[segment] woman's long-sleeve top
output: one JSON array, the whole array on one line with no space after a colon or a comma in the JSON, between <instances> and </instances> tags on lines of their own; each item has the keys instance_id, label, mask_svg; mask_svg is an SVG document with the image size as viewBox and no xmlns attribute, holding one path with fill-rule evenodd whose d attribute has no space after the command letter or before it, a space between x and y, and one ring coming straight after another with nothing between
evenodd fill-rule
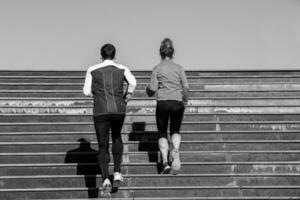
<instances>
[{"instance_id":1,"label":"woman's long-sleeve top","mask_svg":"<svg viewBox=\"0 0 300 200\"><path fill-rule=\"evenodd\" d=\"M157 96L157 100L171 100L182 101L186 103L188 100L188 94L189 88L186 76L183 67L175 63L171 60L163 60L152 70L151 81L149 88L148 86L147 92L148 96L153 96L156 92Z\"/></svg>"}]
</instances>

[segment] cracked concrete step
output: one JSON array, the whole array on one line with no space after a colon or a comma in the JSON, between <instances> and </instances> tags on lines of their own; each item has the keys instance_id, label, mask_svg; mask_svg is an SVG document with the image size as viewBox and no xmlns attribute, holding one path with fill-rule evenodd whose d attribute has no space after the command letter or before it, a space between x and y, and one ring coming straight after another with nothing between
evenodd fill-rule
<instances>
[{"instance_id":1,"label":"cracked concrete step","mask_svg":"<svg viewBox=\"0 0 300 200\"><path fill-rule=\"evenodd\" d=\"M211 91L207 90L190 90L190 97L272 97L285 97L300 96L300 90L276 90L272 91L266 90L261 90L251 91L253 90L245 91L228 91L220 90L216 91L216 90ZM81 90L0 90L0 97L78 97L85 97ZM145 91L135 91L134 97L146 97Z\"/></svg>"},{"instance_id":2,"label":"cracked concrete step","mask_svg":"<svg viewBox=\"0 0 300 200\"><path fill-rule=\"evenodd\" d=\"M278 197L262 196L243 196L245 197L240 196L220 197L215 196L207 197L190 197L184 196L180 197L176 196L178 197L142 197L122 198L111 198L111 200L184 200L182 199L187 200L267 200L265 199L272 200L285 200L290 199L288 200L295 199L300 199L300 197L294 196L282 196ZM74 200L87 200L89 199L81 198L79 199L71 199ZM53 200L59 200L57 199L50 199Z\"/></svg>"},{"instance_id":3,"label":"cracked concrete step","mask_svg":"<svg viewBox=\"0 0 300 200\"><path fill-rule=\"evenodd\" d=\"M247 107L256 106L262 106L266 107L271 106L299 106L300 97L294 97L290 98L286 97L280 98L254 98L250 99L246 98L220 99L194 99L189 99L188 106L218 107L232 107L243 106ZM72 107L77 108L84 107L93 107L93 101L91 98L81 99L69 99L59 98L55 99L51 98L47 99L21 98L0 98L0 107L11 107L15 108L22 107L30 108L35 107ZM150 106L148 107L156 106L156 100L152 98L133 98L128 102L127 106Z\"/></svg>"},{"instance_id":4,"label":"cracked concrete step","mask_svg":"<svg viewBox=\"0 0 300 200\"><path fill-rule=\"evenodd\" d=\"M229 173L249 173L247 174L258 173L262 174L269 173L300 173L300 161L284 161L282 162L182 162L182 166L179 173L182 174L194 174ZM85 163L81 164L75 163L31 163L29 164L0 164L0 176L8 176L31 175L70 175L79 174L99 174L100 170L97 163ZM148 162L144 163L135 163L132 162L128 163L122 163L122 169L123 173L132 175L135 174L158 174L159 172L157 164ZM110 163L110 173L113 173L113 168Z\"/></svg>"},{"instance_id":5,"label":"cracked concrete step","mask_svg":"<svg viewBox=\"0 0 300 200\"><path fill-rule=\"evenodd\" d=\"M276 76L274 77L281 76L279 77L292 76L299 76L300 72L296 70L290 70L282 71L284 70L256 71L247 70L239 71L200 71L196 70L190 71L191 70L186 70L185 72L187 76L213 77L228 77L228 78L244 76L249 77L270 77ZM36 70L16 71L1 70L0 76L20 76L18 77L26 76L62 76L66 77L71 76L76 76L83 77L86 75L86 71L80 71L76 70L70 71L54 71L56 70L40 71ZM145 76L150 77L152 68L148 70L133 70L132 72L134 76Z\"/></svg>"},{"instance_id":6,"label":"cracked concrete step","mask_svg":"<svg viewBox=\"0 0 300 200\"><path fill-rule=\"evenodd\" d=\"M158 187L152 186L154 187L120 187L118 192L112 194L112 198L129 197L132 195L135 197L154 197L187 196L208 197L212 197L216 195L224 197L241 196L282 196L299 196L299 186L213 186L196 186L192 187L188 186L170 186ZM8 189L0 190L2 198L11 198L21 194L27 198L41 198L45 196L49 198L77 198L86 197L88 192L87 188L77 188L73 187L71 188L38 188L12 189ZM97 188L90 188L90 192L97 190Z\"/></svg>"},{"instance_id":7,"label":"cracked concrete step","mask_svg":"<svg viewBox=\"0 0 300 200\"><path fill-rule=\"evenodd\" d=\"M157 187L152 189L152 190L140 188L136 188L134 195L136 196L145 197L149 196L150 197L157 196L155 197L166 196L185 196L183 195L191 196L195 196L206 197L218 195L219 196L256 196L254 195L261 196L299 196L299 186L243 186L239 187L231 186L226 186L226 188L221 188L217 186L195 186L192 190L187 187L180 187L175 188L169 187ZM234 190L233 188L238 188L238 190ZM160 191L157 194L156 191Z\"/></svg>"},{"instance_id":8,"label":"cracked concrete step","mask_svg":"<svg viewBox=\"0 0 300 200\"><path fill-rule=\"evenodd\" d=\"M189 85L189 89L194 90L200 89L205 90L203 89L210 90L219 90L220 88L224 88L227 90L267 90L272 90L282 88L280 89L296 90L300 87L298 82L275 82L257 83L249 82L227 83L219 83L207 82L209 83L201 82L190 82ZM84 84L80 82L71 83L73 82L52 83L44 82L26 82L22 83L18 82L0 82L0 90L82 90ZM144 83L139 81L135 89L138 90L144 91L149 84L149 82ZM124 87L127 87L127 84L124 84Z\"/></svg>"},{"instance_id":9,"label":"cracked concrete step","mask_svg":"<svg viewBox=\"0 0 300 200\"><path fill-rule=\"evenodd\" d=\"M268 70L263 71L257 70L249 70L237 71L239 70L233 71L235 70L227 71L202 71L198 70L192 71L186 70L186 75L189 76L189 75L200 76L240 76L244 75L249 76L249 75L254 76L269 76L276 75L274 76L282 75L286 76L291 75L300 75L300 72L297 70L272 70L268 71ZM66 76L85 76L86 72L87 71L81 70L64 71L62 70L45 70L41 71L35 70L18 71L10 70L2 70L0 74L3 76L37 76L46 75L53 76L57 75ZM131 72L136 76L141 75L147 76L151 75L151 70L153 69L150 69L146 70L135 70Z\"/></svg>"},{"instance_id":10,"label":"cracked concrete step","mask_svg":"<svg viewBox=\"0 0 300 200\"><path fill-rule=\"evenodd\" d=\"M257 113L221 113L185 113L183 121L219 121L223 122L230 121L288 121L300 121L299 113ZM30 114L0 114L0 122L12 122L10 121L18 122L93 122L93 116L85 114L80 115L72 114L67 115L61 114L38 114L34 115ZM140 121L141 116L145 122L155 122L155 113L141 114L127 113L124 121L128 123Z\"/></svg>"},{"instance_id":11,"label":"cracked concrete step","mask_svg":"<svg viewBox=\"0 0 300 200\"><path fill-rule=\"evenodd\" d=\"M256 83L258 80L271 79L280 79L278 80L286 79L291 80L299 78L299 74L295 71L287 72L267 72L269 73L261 72L204 72L190 71L186 71L187 76L190 80L191 78L196 79L222 79L223 82L227 80L235 80L235 82L241 79L256 79ZM30 79L39 79L42 81L46 79L59 79L63 80L74 79L81 80L83 83L85 75L85 72L53 72L17 72L19 71L13 72L9 72L1 71L0 75L0 79L6 80L12 79L16 80ZM148 80L150 79L150 71L142 72L133 71L133 73L137 79L141 79Z\"/></svg>"},{"instance_id":12,"label":"cracked concrete step","mask_svg":"<svg viewBox=\"0 0 300 200\"><path fill-rule=\"evenodd\" d=\"M227 83L234 84L241 83L239 84L247 83L251 84L251 83L255 84L260 83L300 83L300 76L261 76L231 76L233 77L225 76L224 77L218 76L213 76L209 77L209 76L204 77L194 76L189 76L187 77L189 84L197 83L198 84L218 84ZM72 76L43 76L28 77L24 76L20 77L18 76L10 76L12 77L4 76L0 76L0 82L3 83L51 83L55 84L62 83L74 83L83 85L84 81L84 77ZM137 83L150 83L150 77L140 76L136 76Z\"/></svg>"},{"instance_id":13,"label":"cracked concrete step","mask_svg":"<svg viewBox=\"0 0 300 200\"><path fill-rule=\"evenodd\" d=\"M205 130L210 131L214 130L219 131L251 130L254 131L263 130L268 131L272 130L274 131L279 130L283 131L290 130L300 130L300 125L299 121L187 121L183 121L181 127L181 131L192 131ZM68 131L94 131L94 126L93 122L9 122L5 123L0 123L1 128L0 132L26 132L30 131L35 132L47 132ZM126 133L137 131L144 131L149 132L157 131L156 122L151 122L137 121L139 122L124 123L122 131Z\"/></svg>"},{"instance_id":14,"label":"cracked concrete step","mask_svg":"<svg viewBox=\"0 0 300 200\"><path fill-rule=\"evenodd\" d=\"M290 141L276 140L270 141L272 140L243 140L239 141L235 140L231 141L199 141L193 140L195 141L182 141L181 145L180 147L182 151L220 151L225 150L229 151L238 150L300 150L299 144L296 140ZM157 142L151 143L153 142L128 142L128 151L145 151L158 150Z\"/></svg>"},{"instance_id":15,"label":"cracked concrete step","mask_svg":"<svg viewBox=\"0 0 300 200\"><path fill-rule=\"evenodd\" d=\"M235 130L233 131L181 131L182 140L222 140L300 140L300 131L295 130L289 131L241 131ZM96 136L94 131L88 132L83 132L75 131L73 132L0 132L0 142L33 142L46 141L50 142L61 141L76 141L82 138L88 141L96 141ZM123 133L122 135L123 141L153 141L158 140L158 135L156 131L150 132L137 131L132 133Z\"/></svg>"},{"instance_id":16,"label":"cracked concrete step","mask_svg":"<svg viewBox=\"0 0 300 200\"><path fill-rule=\"evenodd\" d=\"M52 188L26 188L4 189L0 189L0 198L3 199L20 199L20 195L23 199L43 199L47 198L54 199L82 199L86 198L90 196L91 198L88 199L119 199L117 200L124 199L128 199L127 197L131 196L131 192L130 188L126 187L119 188L117 192L112 194L110 198L101 195L101 188L95 188L89 187L91 188L84 187L78 188L80 187L61 188L57 188L56 187Z\"/></svg>"},{"instance_id":17,"label":"cracked concrete step","mask_svg":"<svg viewBox=\"0 0 300 200\"><path fill-rule=\"evenodd\" d=\"M84 102L93 102L93 98L91 97L83 96L85 97L0 97L0 101L5 103L20 101L25 101L49 102L77 102L77 101ZM194 100L218 101L221 100L242 100L246 101L253 100L286 100L299 99L299 96L279 97L274 97L270 96L272 97L193 97L189 98L189 101ZM150 101L154 101L156 97L134 97L130 100L133 101L139 102L142 100Z\"/></svg>"},{"instance_id":18,"label":"cracked concrete step","mask_svg":"<svg viewBox=\"0 0 300 200\"><path fill-rule=\"evenodd\" d=\"M286 196L295 197L299 196L299 186L241 186L243 187L235 186L196 186L192 187L186 186L172 187L120 187L117 193L113 193L112 196L114 198L126 198L134 196L134 200L138 197L148 198L159 197L161 200L161 197L183 197L187 196L208 197L220 196L224 197L241 196L255 196L259 197L263 196L286 197ZM77 188L74 187L70 188L36 188L14 189L8 189L0 190L0 197L7 199L7 198L12 199L17 197L21 195L26 198L33 199L40 199L46 196L49 198L86 198L88 192L88 188ZM92 192L98 191L98 188L90 188L89 191Z\"/></svg>"},{"instance_id":19,"label":"cracked concrete step","mask_svg":"<svg viewBox=\"0 0 300 200\"><path fill-rule=\"evenodd\" d=\"M205 130L201 131L181 131L182 139L185 140L200 140L204 141L209 140L255 140L253 139L260 140L297 140L300 136L300 131L294 130L287 131L281 130L246 130L242 130L220 131L208 131ZM157 132L148 132L138 131L136 132L128 133L128 141L140 141L157 140Z\"/></svg>"},{"instance_id":20,"label":"cracked concrete step","mask_svg":"<svg viewBox=\"0 0 300 200\"><path fill-rule=\"evenodd\" d=\"M300 174L250 174L252 175L244 174L209 174L205 175L199 174L194 174L166 175L164 176L155 174L151 175L147 174L142 175L124 175L124 182L122 183L122 187L173 187L184 186L188 187L201 186L258 186L297 186L300 178ZM100 175L97 176L93 175L52 175L48 176L0 176L1 189L26 188L48 188L55 187L59 188L76 187L86 187L86 183L91 187L99 187L102 179Z\"/></svg>"},{"instance_id":21,"label":"cracked concrete step","mask_svg":"<svg viewBox=\"0 0 300 200\"><path fill-rule=\"evenodd\" d=\"M283 113L287 114L300 113L300 106L286 106L283 105L281 106L235 106L228 107L226 106L187 106L185 110L185 115L190 114L279 114ZM30 115L39 114L74 115L93 115L93 109L88 107L27 107L8 107L4 106L0 108L0 115L7 114L22 114L26 115L32 114ZM154 115L156 110L155 106L127 106L127 115Z\"/></svg>"},{"instance_id":22,"label":"cracked concrete step","mask_svg":"<svg viewBox=\"0 0 300 200\"><path fill-rule=\"evenodd\" d=\"M145 197L147 198L142 197L138 197L130 200L183 200L181 199L188 200L247 200L267 200L265 199L272 200L277 200L296 199L300 199L300 197L294 196L282 196L278 197L262 196L240 196L235 196L237 197L232 196L230 197L152 197ZM123 200L127 200L129 199L125 199ZM85 199L80 199L83 200ZM121 200L120 198L119 200Z\"/></svg>"},{"instance_id":23,"label":"cracked concrete step","mask_svg":"<svg viewBox=\"0 0 300 200\"><path fill-rule=\"evenodd\" d=\"M260 151L267 150L265 151L294 150L300 150L300 140L234 140L230 141L216 140L208 141L210 140L202 141L198 141L194 140L192 141L182 141L181 146L181 151L225 151L223 150L231 151L244 150L242 151L253 150ZM8 152L12 153L23 152L65 152L73 150L80 148L80 142L61 142L58 141L54 142L0 142L0 152ZM157 141L153 142L133 141L123 142L124 144L125 151L146 151L144 152L153 151L158 151L158 146ZM98 145L97 141L91 141L91 149L97 149Z\"/></svg>"},{"instance_id":24,"label":"cracked concrete step","mask_svg":"<svg viewBox=\"0 0 300 200\"><path fill-rule=\"evenodd\" d=\"M283 83L285 82L280 83L276 82L266 83L243 83L222 83L224 84L218 83L190 83L189 86L190 90L202 90L217 91L221 90L228 91L258 91L262 90L267 91L272 90L270 91L283 90L300 90L300 84L296 83ZM25 83L10 83L0 82L0 90L21 90L19 91L34 90L82 90L83 87L83 83ZM149 84L147 83L139 82L136 88L137 91L144 91ZM126 87L126 85L123 86Z\"/></svg>"},{"instance_id":25,"label":"cracked concrete step","mask_svg":"<svg viewBox=\"0 0 300 200\"><path fill-rule=\"evenodd\" d=\"M223 162L227 161L238 162L250 162L267 161L271 162L274 161L293 161L300 160L300 151L287 151L283 150L281 151L180 151L180 157L182 162ZM143 162L155 162L160 161L160 154L157 152L130 152L125 154L127 159L131 162L136 162L134 163Z\"/></svg>"},{"instance_id":26,"label":"cracked concrete step","mask_svg":"<svg viewBox=\"0 0 300 200\"><path fill-rule=\"evenodd\" d=\"M0 73L1 76L46 76L44 75L51 76L58 76L56 75L65 76L85 76L85 71L74 70L70 71L50 70L41 71L35 70L17 71L11 70L2 70ZM146 74L150 73L146 71L145 71ZM286 73L283 74L291 74L286 72Z\"/></svg>"},{"instance_id":27,"label":"cracked concrete step","mask_svg":"<svg viewBox=\"0 0 300 200\"><path fill-rule=\"evenodd\" d=\"M231 85L221 84L219 85L199 85L200 88L190 89L190 94L196 93L196 94L200 93L215 92L226 92L230 93L239 92L258 92L256 93L263 92L299 92L300 88L300 84L278 84L262 85L264 84L256 85L252 84L248 85L239 85L241 84ZM40 86L36 89L14 89L5 87L5 88L0 90L1 93L25 93L29 94L40 93L40 94L47 93L66 93L70 94L75 93L79 93L77 94L83 93L82 87L77 89L59 89L56 87L52 89L46 89L41 87L43 86ZM141 88L143 89L138 89L134 91L134 96L137 97L143 97L143 96L147 97L145 90L145 88Z\"/></svg>"},{"instance_id":28,"label":"cracked concrete step","mask_svg":"<svg viewBox=\"0 0 300 200\"><path fill-rule=\"evenodd\" d=\"M239 162L276 161L291 161L300 160L300 151L298 150L290 151L283 150L279 151L180 151L181 162L223 162L227 161ZM79 148L73 151L63 152L35 152L31 153L21 152L14 153L6 152L0 152L0 163L4 164L33 163L63 163L72 160L72 162L80 162L84 163L89 162L93 162L97 161L97 149L89 149ZM150 151L146 152L124 152L123 156L123 160L125 161L137 163L142 162L160 162L160 153L157 151ZM113 160L112 155L110 160Z\"/></svg>"},{"instance_id":29,"label":"cracked concrete step","mask_svg":"<svg viewBox=\"0 0 300 200\"><path fill-rule=\"evenodd\" d=\"M230 121L292 121L300 121L300 113L294 113L258 114L251 113L247 114L230 113L216 114L209 113L205 114L189 113L185 113L183 120L184 122L193 121L219 121L223 122ZM0 121L4 123L5 122L23 122L21 123L30 122L76 122L93 122L93 116L89 115L80 115L72 114L68 115L60 114L38 114L34 115L28 114L0 114ZM140 121L141 117L145 123L151 122L152 123L156 122L155 115L153 114L137 114L131 113L126 115L125 119L125 123L132 123Z\"/></svg>"},{"instance_id":30,"label":"cracked concrete step","mask_svg":"<svg viewBox=\"0 0 300 200\"><path fill-rule=\"evenodd\" d=\"M221 79L223 83L228 82L232 82L231 79L235 80L234 82L241 82L241 80L251 83L255 80L255 82L271 82L288 83L293 82L297 83L300 79L300 75L289 75L267 76L198 76L188 75L187 79L189 83L203 83L207 82L211 83L215 82L218 83ZM0 83L54 83L58 84L63 83L76 83L83 84L84 82L85 76L63 76L59 75L55 76L44 75L38 76L0 76ZM150 76L135 76L137 83L150 83Z\"/></svg>"}]
</instances>

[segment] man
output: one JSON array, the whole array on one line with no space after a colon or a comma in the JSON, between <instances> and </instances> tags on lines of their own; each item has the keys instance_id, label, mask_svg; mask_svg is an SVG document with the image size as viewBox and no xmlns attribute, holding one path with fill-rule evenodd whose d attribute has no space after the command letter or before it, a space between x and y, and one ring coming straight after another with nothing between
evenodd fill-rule
<instances>
[{"instance_id":1,"label":"man","mask_svg":"<svg viewBox=\"0 0 300 200\"><path fill-rule=\"evenodd\" d=\"M118 186L118 184L124 180L121 173L121 166L123 151L123 144L121 136L121 131L125 116L127 102L131 97L136 86L136 80L128 68L120 64L115 63L113 60L115 58L116 50L112 44L105 44L101 49L102 63L90 67L87 71L83 91L86 96L93 96L94 102L93 112L95 129L99 147L98 160L102 172L103 184L103 193L111 193L112 184L109 179L109 173L108 166L110 158L109 153L109 131L111 128L112 144L112 152L114 160L114 185ZM124 82L125 80L128 84L127 90L124 96L123 87Z\"/></svg>"}]
</instances>

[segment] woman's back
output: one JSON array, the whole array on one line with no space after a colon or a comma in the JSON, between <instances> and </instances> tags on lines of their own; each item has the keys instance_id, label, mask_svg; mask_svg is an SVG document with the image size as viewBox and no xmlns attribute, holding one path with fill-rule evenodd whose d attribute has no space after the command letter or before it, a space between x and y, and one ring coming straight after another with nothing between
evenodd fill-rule
<instances>
[{"instance_id":1,"label":"woman's back","mask_svg":"<svg viewBox=\"0 0 300 200\"><path fill-rule=\"evenodd\" d=\"M153 72L153 76L157 76L152 78L157 80L157 100L173 100L182 101L182 92L184 87L188 88L187 82L184 73L182 66L179 65L170 60L163 60L154 68ZM154 87L156 87L155 84Z\"/></svg>"}]
</instances>

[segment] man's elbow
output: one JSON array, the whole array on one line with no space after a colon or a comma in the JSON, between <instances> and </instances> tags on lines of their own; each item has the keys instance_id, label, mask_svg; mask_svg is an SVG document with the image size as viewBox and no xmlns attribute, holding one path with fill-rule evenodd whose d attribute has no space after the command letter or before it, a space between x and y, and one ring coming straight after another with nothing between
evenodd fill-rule
<instances>
[{"instance_id":1,"label":"man's elbow","mask_svg":"<svg viewBox=\"0 0 300 200\"><path fill-rule=\"evenodd\" d=\"M135 88L137 85L137 83L135 79L133 79L135 80L130 83L131 85L131 87Z\"/></svg>"},{"instance_id":2,"label":"man's elbow","mask_svg":"<svg viewBox=\"0 0 300 200\"><path fill-rule=\"evenodd\" d=\"M89 91L83 89L83 94L86 96L92 96L92 93Z\"/></svg>"}]
</instances>

